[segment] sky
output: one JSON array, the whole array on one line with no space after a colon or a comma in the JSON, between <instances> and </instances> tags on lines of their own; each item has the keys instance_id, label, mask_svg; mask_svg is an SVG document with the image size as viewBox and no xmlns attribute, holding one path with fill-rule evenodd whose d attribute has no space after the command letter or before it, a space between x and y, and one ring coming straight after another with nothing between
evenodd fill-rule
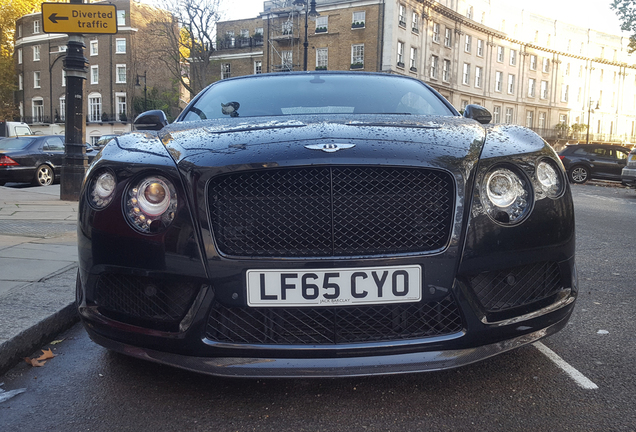
<instances>
[{"instance_id":1,"label":"sky","mask_svg":"<svg viewBox=\"0 0 636 432\"><path fill-rule=\"evenodd\" d=\"M610 7L612 0L532 0L528 1L516 0L507 0L519 3L519 6L529 11L586 28L590 28L612 34L621 35L620 24L614 12ZM222 6L225 10L224 20L231 20L257 17L259 13L263 11L263 0L222 0Z\"/></svg>"}]
</instances>

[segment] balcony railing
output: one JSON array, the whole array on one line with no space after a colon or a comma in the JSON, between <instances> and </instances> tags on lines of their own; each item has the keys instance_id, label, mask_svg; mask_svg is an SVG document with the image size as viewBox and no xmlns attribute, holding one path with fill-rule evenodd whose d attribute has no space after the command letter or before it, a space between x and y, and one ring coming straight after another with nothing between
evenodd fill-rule
<instances>
[{"instance_id":1,"label":"balcony railing","mask_svg":"<svg viewBox=\"0 0 636 432\"><path fill-rule=\"evenodd\" d=\"M219 50L235 49L260 47L263 46L263 37L258 38L250 37L245 39L237 38L233 40L228 39L218 40L216 44L216 49Z\"/></svg>"},{"instance_id":2,"label":"balcony railing","mask_svg":"<svg viewBox=\"0 0 636 432\"><path fill-rule=\"evenodd\" d=\"M547 141L552 140L567 140L571 142L576 142L583 143L587 141L587 131L580 132L564 131L553 128L540 128L534 127L530 128ZM616 134L594 133L589 133L589 142L620 143L636 143L636 136L632 136L629 134Z\"/></svg>"}]
</instances>

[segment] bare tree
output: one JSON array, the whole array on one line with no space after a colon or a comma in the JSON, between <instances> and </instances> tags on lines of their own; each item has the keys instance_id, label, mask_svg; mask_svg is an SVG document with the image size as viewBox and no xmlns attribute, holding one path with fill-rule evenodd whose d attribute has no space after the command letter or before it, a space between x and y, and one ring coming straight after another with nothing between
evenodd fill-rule
<instances>
[{"instance_id":1,"label":"bare tree","mask_svg":"<svg viewBox=\"0 0 636 432\"><path fill-rule=\"evenodd\" d=\"M153 55L160 59L170 72L192 96L197 93L211 81L211 73L210 62L215 49L214 39L216 32L216 25L220 18L219 8L220 0L156 0L155 4L171 13L163 19L158 19L148 23L150 34L168 40L167 44L160 46L149 44Z\"/></svg>"}]
</instances>

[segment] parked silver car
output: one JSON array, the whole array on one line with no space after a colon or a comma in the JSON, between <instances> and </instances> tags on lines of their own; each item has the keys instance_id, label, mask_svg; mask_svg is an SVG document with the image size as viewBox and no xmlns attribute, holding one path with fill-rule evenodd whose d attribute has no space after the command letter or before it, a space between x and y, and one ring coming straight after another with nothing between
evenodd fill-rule
<instances>
[{"instance_id":1,"label":"parked silver car","mask_svg":"<svg viewBox=\"0 0 636 432\"><path fill-rule=\"evenodd\" d=\"M636 187L636 145L631 151L628 156L627 165L622 169L621 178L622 184L631 187Z\"/></svg>"}]
</instances>

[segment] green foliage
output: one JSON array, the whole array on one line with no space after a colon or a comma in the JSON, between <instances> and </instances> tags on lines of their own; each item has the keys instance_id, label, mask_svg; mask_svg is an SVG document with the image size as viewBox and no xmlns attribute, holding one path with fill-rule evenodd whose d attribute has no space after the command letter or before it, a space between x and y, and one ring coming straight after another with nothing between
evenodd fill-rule
<instances>
[{"instance_id":1,"label":"green foliage","mask_svg":"<svg viewBox=\"0 0 636 432\"><path fill-rule=\"evenodd\" d=\"M614 0L610 6L615 12L621 22L621 30L625 31L630 33L629 52L632 53L636 50L636 0Z\"/></svg>"},{"instance_id":2,"label":"green foliage","mask_svg":"<svg viewBox=\"0 0 636 432\"><path fill-rule=\"evenodd\" d=\"M150 87L147 89L146 108L144 111L144 96L142 91L141 95L136 95L133 99L133 108L135 116L145 111L152 110L163 110L171 123L178 114L178 108L179 94L175 91L162 91L158 88L154 87Z\"/></svg>"}]
</instances>

